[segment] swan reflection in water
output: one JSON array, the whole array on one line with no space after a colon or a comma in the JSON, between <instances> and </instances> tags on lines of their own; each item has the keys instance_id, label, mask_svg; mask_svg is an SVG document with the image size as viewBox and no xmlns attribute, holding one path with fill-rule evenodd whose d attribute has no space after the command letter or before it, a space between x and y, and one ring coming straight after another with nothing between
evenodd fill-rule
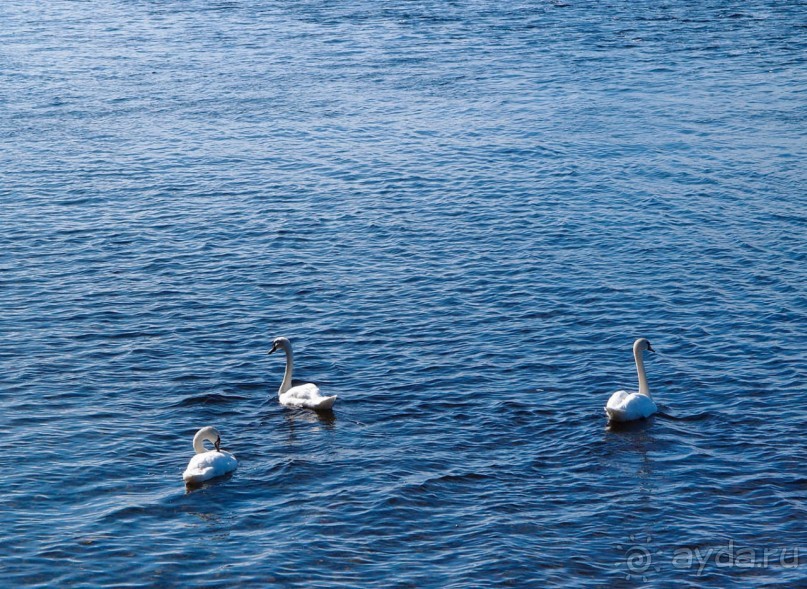
<instances>
[{"instance_id":1,"label":"swan reflection in water","mask_svg":"<svg viewBox=\"0 0 807 589\"><path fill-rule=\"evenodd\" d=\"M301 410L290 411L284 412L284 418L288 426L290 431L293 431L296 425L303 424L321 425L325 430L333 430L337 419L335 412L331 410L309 411Z\"/></svg>"}]
</instances>

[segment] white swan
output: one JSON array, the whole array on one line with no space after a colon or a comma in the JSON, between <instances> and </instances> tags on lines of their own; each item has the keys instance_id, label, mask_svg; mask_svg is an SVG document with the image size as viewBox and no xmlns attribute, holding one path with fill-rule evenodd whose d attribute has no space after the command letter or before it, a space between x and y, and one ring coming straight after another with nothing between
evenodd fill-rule
<instances>
[{"instance_id":1,"label":"white swan","mask_svg":"<svg viewBox=\"0 0 807 589\"><path fill-rule=\"evenodd\" d=\"M207 426L199 430L195 435L193 441L193 446L196 453L191 459L183 475L184 481L189 484L200 483L207 480L224 475L236 469L237 465L237 460L231 453L220 450L220 434L213 426ZM207 451L203 445L206 440L211 442L216 446L214 450Z\"/></svg>"},{"instance_id":2,"label":"white swan","mask_svg":"<svg viewBox=\"0 0 807 589\"><path fill-rule=\"evenodd\" d=\"M284 376L278 392L280 404L290 407L301 407L319 410L331 409L337 397L336 395L326 397L321 395L318 387L311 383L292 387L293 355L290 341L284 337L279 337L273 340L273 346L267 354L271 354L279 349L284 349L286 356L286 367Z\"/></svg>"},{"instance_id":3,"label":"white swan","mask_svg":"<svg viewBox=\"0 0 807 589\"><path fill-rule=\"evenodd\" d=\"M648 417L657 411L656 404L651 397L643 364L642 353L645 349L654 353L649 341L644 337L636 340L633 346L633 351L638 374L639 386L639 393L629 393L623 390L615 392L609 399L606 405L605 410L610 421L624 422Z\"/></svg>"}]
</instances>

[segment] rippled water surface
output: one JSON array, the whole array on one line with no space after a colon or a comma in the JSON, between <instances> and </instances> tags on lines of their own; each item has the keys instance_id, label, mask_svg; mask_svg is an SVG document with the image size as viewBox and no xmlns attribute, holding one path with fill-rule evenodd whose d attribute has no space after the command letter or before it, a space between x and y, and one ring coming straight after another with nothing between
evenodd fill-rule
<instances>
[{"instance_id":1,"label":"rippled water surface","mask_svg":"<svg viewBox=\"0 0 807 589\"><path fill-rule=\"evenodd\" d=\"M2 435L0 513L2 581L16 587L416 587L797 586L807 578L807 405L807 256L805 12L803 2L442 2L9 1L0 4L0 420ZM630 345L645 335L658 351L645 360L660 413L645 424L607 429L603 406L612 391L637 385ZM241 464L232 476L187 494L181 480L195 430L213 423ZM284 359L265 354L279 334L295 343L296 376L340 397L332 414L285 409L276 400Z\"/></svg>"}]
</instances>

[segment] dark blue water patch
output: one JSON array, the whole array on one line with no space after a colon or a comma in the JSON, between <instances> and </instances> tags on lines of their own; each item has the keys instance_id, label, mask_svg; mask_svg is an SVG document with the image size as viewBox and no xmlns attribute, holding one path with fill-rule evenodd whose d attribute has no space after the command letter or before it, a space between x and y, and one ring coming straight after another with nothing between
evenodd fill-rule
<instances>
[{"instance_id":1,"label":"dark blue water patch","mask_svg":"<svg viewBox=\"0 0 807 589\"><path fill-rule=\"evenodd\" d=\"M231 396L214 393L209 394L204 394L186 398L174 405L180 407L199 405L214 405L235 403L246 400L248 397L238 396Z\"/></svg>"}]
</instances>

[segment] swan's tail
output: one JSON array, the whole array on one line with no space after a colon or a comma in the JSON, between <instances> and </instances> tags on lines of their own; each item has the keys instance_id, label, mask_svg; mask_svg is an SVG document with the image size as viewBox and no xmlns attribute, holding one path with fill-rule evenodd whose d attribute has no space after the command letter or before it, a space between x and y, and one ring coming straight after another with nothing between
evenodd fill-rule
<instances>
[{"instance_id":1,"label":"swan's tail","mask_svg":"<svg viewBox=\"0 0 807 589\"><path fill-rule=\"evenodd\" d=\"M327 410L332 408L336 399L337 399L337 395L332 395L334 396L323 397L319 399L314 403L311 404L311 408L318 410Z\"/></svg>"}]
</instances>

